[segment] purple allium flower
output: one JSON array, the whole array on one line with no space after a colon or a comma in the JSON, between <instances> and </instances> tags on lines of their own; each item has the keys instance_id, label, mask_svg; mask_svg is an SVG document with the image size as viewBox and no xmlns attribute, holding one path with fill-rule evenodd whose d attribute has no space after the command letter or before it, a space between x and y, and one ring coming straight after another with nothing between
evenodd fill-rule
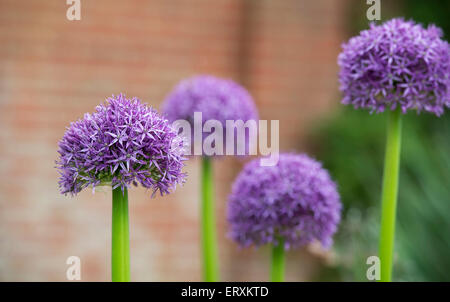
<instances>
[{"instance_id":1,"label":"purple allium flower","mask_svg":"<svg viewBox=\"0 0 450 302\"><path fill-rule=\"evenodd\" d=\"M301 246L316 240L322 243L325 248L332 245L332 236L336 231L340 220L341 204L336 185L331 179L327 171L323 169L320 163L303 154L281 154L277 166L259 166L259 160L253 160L247 164L234 182L229 200L228 211L228 220L231 226L230 236L242 246L246 247L252 244L258 246L270 243L277 244L279 236L284 238L285 249Z\"/></svg>"},{"instance_id":2,"label":"purple allium flower","mask_svg":"<svg viewBox=\"0 0 450 302\"><path fill-rule=\"evenodd\" d=\"M351 104L356 108L365 108L378 112L383 112L386 108L392 110L400 106L403 113L410 109L430 112L440 116L444 111L445 106L450 107L450 48L448 43L442 39L442 30L431 24L427 29L418 24L398 18L379 25L371 24L370 29L362 31L359 36L353 37L343 46L343 50L337 59L340 67L340 88L344 95L342 104Z\"/></svg>"},{"instance_id":3,"label":"purple allium flower","mask_svg":"<svg viewBox=\"0 0 450 302\"><path fill-rule=\"evenodd\" d=\"M184 181L185 174L181 172L184 160L182 140L166 119L162 118L154 109L143 104L136 98L128 99L123 95L109 97L105 103L98 106L93 114L85 113L84 118L70 124L60 142L58 151L60 155L57 166L61 176L59 182L61 193L74 195L90 185L94 188L100 185L111 184L113 188L121 187L122 189L139 183L146 188L153 189L153 193L159 190L162 195L167 193L178 184Z\"/></svg>"},{"instance_id":4,"label":"purple allium flower","mask_svg":"<svg viewBox=\"0 0 450 302\"><path fill-rule=\"evenodd\" d=\"M163 103L162 108L164 113L170 122L178 120L187 120L194 128L194 112L202 112L202 125L197 125L203 128L203 124L208 120L217 120L222 124L224 132L226 131L226 121L231 120L235 121L240 120L246 122L250 120L258 121L258 113L252 97L245 88L231 80L222 79L207 75L199 75L181 81L166 98ZM209 134L204 132L203 139ZM248 145L248 138L245 144Z\"/></svg>"}]
</instances>

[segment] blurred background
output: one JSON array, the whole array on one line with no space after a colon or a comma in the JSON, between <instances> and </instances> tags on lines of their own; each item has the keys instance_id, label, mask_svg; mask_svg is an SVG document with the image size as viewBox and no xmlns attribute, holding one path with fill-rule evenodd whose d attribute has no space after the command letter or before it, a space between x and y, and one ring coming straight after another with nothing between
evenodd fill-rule
<instances>
[{"instance_id":1,"label":"blurred background","mask_svg":"<svg viewBox=\"0 0 450 302\"><path fill-rule=\"evenodd\" d=\"M343 220L331 251L325 252L316 246L288 252L287 281L366 281L367 256L377 255L380 192L384 143L385 117L342 107L338 90L336 62L341 43L368 26L366 1L296 0L173 0L133 1L81 0L81 21L68 21L66 17L66 1L0 0L0 281L66 281L66 259L73 255L81 258L82 281L109 281L110 277L111 192L91 193L89 189L73 198L60 195L57 186L58 174L55 168L57 144L69 123L90 112L108 96L122 92L137 97L158 108L165 96L179 80L192 75L206 73L233 79L247 87L255 99L262 119L280 120L280 147L285 151L307 152L323 162L338 183L344 205ZM450 281L450 222L447 218L450 211L450 120L448 115L440 118L412 113L405 118L399 201L394 279L401 281ZM132 281L201 281L198 216L199 208L199 160L188 160L185 170L189 175L187 183L170 196L151 199L150 193L140 188L129 190ZM214 161L221 276L222 281L267 281L269 271L269 250L264 248L241 250L227 238L226 199L232 182L244 163L232 157ZM381 1L381 20L404 16L425 23L435 23L450 35L450 1Z\"/></svg>"}]
</instances>

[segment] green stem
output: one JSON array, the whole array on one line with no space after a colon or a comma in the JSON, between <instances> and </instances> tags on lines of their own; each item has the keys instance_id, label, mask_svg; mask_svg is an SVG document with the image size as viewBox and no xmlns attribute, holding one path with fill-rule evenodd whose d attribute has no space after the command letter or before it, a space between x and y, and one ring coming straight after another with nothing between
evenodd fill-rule
<instances>
[{"instance_id":1,"label":"green stem","mask_svg":"<svg viewBox=\"0 0 450 302\"><path fill-rule=\"evenodd\" d=\"M381 231L380 236L379 254L381 265L381 282L387 282L391 281L393 257L396 211L398 188L400 158L401 140L401 111L398 109L389 113L387 132L387 138L384 169L382 195Z\"/></svg>"},{"instance_id":2,"label":"green stem","mask_svg":"<svg viewBox=\"0 0 450 302\"><path fill-rule=\"evenodd\" d=\"M284 282L285 261L284 240L280 238L277 245L272 245L272 251L271 272L271 281L274 282Z\"/></svg>"},{"instance_id":3,"label":"green stem","mask_svg":"<svg viewBox=\"0 0 450 302\"><path fill-rule=\"evenodd\" d=\"M113 282L130 282L130 267L129 244L129 230L128 207L128 193L126 187L123 193L120 187L113 190L112 199L112 242L111 261L112 265L111 270Z\"/></svg>"},{"instance_id":4,"label":"green stem","mask_svg":"<svg viewBox=\"0 0 450 302\"><path fill-rule=\"evenodd\" d=\"M217 253L216 232L215 220L214 203L213 197L214 195L213 186L213 180L211 159L204 157L202 159L202 193L201 216L201 228L203 260L203 272L204 280L208 282L215 282L219 280Z\"/></svg>"}]
</instances>

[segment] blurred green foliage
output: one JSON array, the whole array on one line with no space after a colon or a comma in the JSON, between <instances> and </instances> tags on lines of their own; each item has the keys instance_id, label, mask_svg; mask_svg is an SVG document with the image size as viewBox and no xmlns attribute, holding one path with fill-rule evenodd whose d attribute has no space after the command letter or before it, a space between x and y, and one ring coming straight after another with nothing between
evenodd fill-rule
<instances>
[{"instance_id":1,"label":"blurred green foliage","mask_svg":"<svg viewBox=\"0 0 450 302\"><path fill-rule=\"evenodd\" d=\"M381 23L395 17L403 17L406 19L412 19L417 22L427 25L431 23L435 24L442 28L444 32L444 38L448 40L450 33L450 20L449 16L450 10L450 0L401 0L387 1L381 0ZM369 6L365 0L352 0L348 8L349 17L347 20L347 25L350 36L356 35L359 31L368 27L369 22L366 17L366 12Z\"/></svg>"},{"instance_id":2,"label":"blurred green foliage","mask_svg":"<svg viewBox=\"0 0 450 302\"><path fill-rule=\"evenodd\" d=\"M394 280L415 281L450 281L450 258L448 254L450 250L450 164L450 116L437 117L427 114L408 113L403 119L402 155L396 239L396 255ZM378 254L378 238L381 185L385 140L385 122L386 114L370 114L366 111L345 108L334 117L322 124L312 135L316 155L324 164L338 184L344 206L343 219L340 230L335 238L335 250L338 256L337 268L328 270L321 277L321 279L366 281L367 257Z\"/></svg>"},{"instance_id":3,"label":"blurred green foliage","mask_svg":"<svg viewBox=\"0 0 450 302\"><path fill-rule=\"evenodd\" d=\"M450 117L447 110L446 114L439 118L429 114L417 114L413 112L404 116L399 197L398 202L394 273L394 281L450 281ZM380 216L381 183L385 142L386 114L370 114L366 111L342 108L336 115L321 123L312 134L312 141L317 158L321 160L337 182L344 206L343 219L338 233L335 238L334 250L337 254L337 265L322 271L318 279L323 280L366 281L367 257L378 254L378 239ZM450 0L409 0L392 3L382 2L382 13L383 21L395 16L401 16L426 24L433 23L442 28L448 40L450 32ZM351 15L356 16L349 25L350 35L354 35L368 25L364 15L367 8L365 1L359 1L358 5L352 7Z\"/></svg>"},{"instance_id":4,"label":"blurred green foliage","mask_svg":"<svg viewBox=\"0 0 450 302\"><path fill-rule=\"evenodd\" d=\"M447 41L450 36L450 20L449 16L450 12L450 1L446 0L408 0L403 2L402 8L404 13L402 14L407 18L411 18L417 22L425 24L433 23L441 27L444 31L444 37Z\"/></svg>"}]
</instances>

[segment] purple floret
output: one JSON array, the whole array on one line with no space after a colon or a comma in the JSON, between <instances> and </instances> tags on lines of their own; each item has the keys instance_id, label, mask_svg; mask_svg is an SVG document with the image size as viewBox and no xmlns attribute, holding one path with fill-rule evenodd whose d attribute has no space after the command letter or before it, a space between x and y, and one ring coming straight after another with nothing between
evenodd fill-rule
<instances>
[{"instance_id":1,"label":"purple floret","mask_svg":"<svg viewBox=\"0 0 450 302\"><path fill-rule=\"evenodd\" d=\"M445 107L450 107L450 48L448 43L442 39L442 30L431 24L427 29L418 24L398 18L379 25L371 24L370 29L362 31L359 36L353 37L343 46L343 50L338 57L340 88L344 95L342 103L352 105L356 108L364 108L377 112L382 112L386 109L393 110L399 107L404 114L408 110L426 111L439 116L444 113Z\"/></svg>"},{"instance_id":2,"label":"purple floret","mask_svg":"<svg viewBox=\"0 0 450 302\"><path fill-rule=\"evenodd\" d=\"M253 244L258 246L270 243L277 245L280 237L284 239L285 249L302 246L317 240L326 248L330 247L332 243L332 237L335 232L340 221L341 205L340 198L335 184L320 163L303 154L280 154L278 165L269 167L259 165L259 159L249 162L238 176L233 185L228 206L228 220L231 226L230 236L243 247L247 247Z\"/></svg>"},{"instance_id":3,"label":"purple floret","mask_svg":"<svg viewBox=\"0 0 450 302\"><path fill-rule=\"evenodd\" d=\"M105 103L98 106L93 114L85 113L84 118L70 124L59 144L57 167L61 176L59 183L61 193L74 195L89 186L110 185L114 188L120 187L124 190L132 184L136 186L140 183L144 187L160 192L161 195L166 194L178 184L183 183L185 176L181 169L184 165L183 148L183 142L166 119L162 118L154 109L143 104L137 98L127 99L124 94L107 98Z\"/></svg>"},{"instance_id":4,"label":"purple floret","mask_svg":"<svg viewBox=\"0 0 450 302\"><path fill-rule=\"evenodd\" d=\"M240 120L246 122L250 120L258 121L258 112L252 97L245 88L231 80L223 79L207 75L199 75L181 81L165 99L162 106L162 110L170 122L178 120L187 120L194 129L194 112L201 112L203 124L198 126L202 127L207 120L218 120L222 125L225 134L226 131L226 121L231 120L235 121ZM208 137L208 133L204 133L203 138ZM248 145L247 135L245 145ZM192 141L194 137L192 134Z\"/></svg>"}]
</instances>

